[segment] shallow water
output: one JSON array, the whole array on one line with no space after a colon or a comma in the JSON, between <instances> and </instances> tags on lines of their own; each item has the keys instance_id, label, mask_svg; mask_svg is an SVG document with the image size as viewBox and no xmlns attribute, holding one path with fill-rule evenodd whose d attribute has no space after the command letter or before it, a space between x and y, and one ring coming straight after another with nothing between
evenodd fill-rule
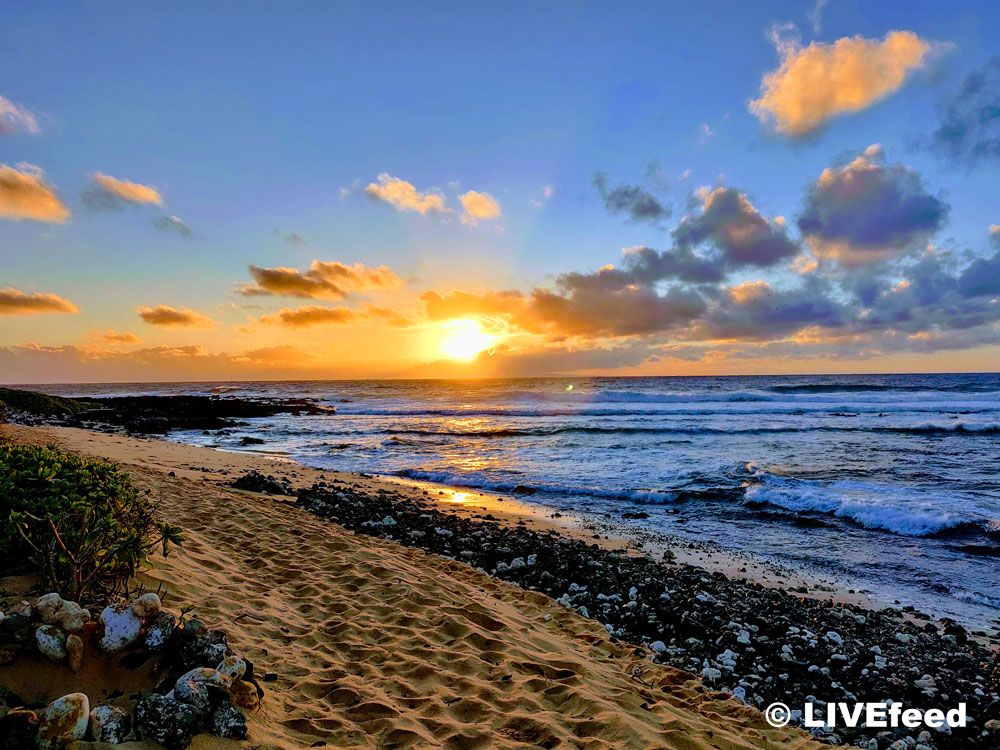
<instances>
[{"instance_id":1,"label":"shallow water","mask_svg":"<svg viewBox=\"0 0 1000 750\"><path fill-rule=\"evenodd\" d=\"M532 501L568 510L615 514L642 509L651 517L634 522L679 536L750 552L792 566L821 569L853 587L870 590L877 596L987 627L1000 613L1000 374L978 375L800 376L675 378L574 378L473 381L390 381L54 386L46 390L63 394L201 393L262 396L305 396L337 407L337 415L270 418L224 434L174 433L173 440L236 450L246 434L266 438L265 445L243 450L280 453L320 468L388 474L497 491L532 491Z\"/></svg>"}]
</instances>

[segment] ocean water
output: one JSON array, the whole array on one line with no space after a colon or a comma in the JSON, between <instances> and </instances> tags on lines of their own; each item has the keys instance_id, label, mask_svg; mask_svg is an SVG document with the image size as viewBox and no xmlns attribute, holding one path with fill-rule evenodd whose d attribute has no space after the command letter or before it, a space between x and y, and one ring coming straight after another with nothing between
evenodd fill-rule
<instances>
[{"instance_id":1,"label":"ocean water","mask_svg":"<svg viewBox=\"0 0 1000 750\"><path fill-rule=\"evenodd\" d=\"M254 420L252 425L219 434L177 432L170 439L199 445L287 456L315 467L391 475L500 492L532 492L531 501L584 515L644 510L650 517L632 523L679 537L751 553L791 567L819 572L878 597L992 629L1000 615L1000 374L945 375L652 378L561 378L470 381L362 381L54 386L47 390L70 395L164 393L308 397L337 408L335 415ZM265 445L240 448L242 436L263 437Z\"/></svg>"}]
</instances>

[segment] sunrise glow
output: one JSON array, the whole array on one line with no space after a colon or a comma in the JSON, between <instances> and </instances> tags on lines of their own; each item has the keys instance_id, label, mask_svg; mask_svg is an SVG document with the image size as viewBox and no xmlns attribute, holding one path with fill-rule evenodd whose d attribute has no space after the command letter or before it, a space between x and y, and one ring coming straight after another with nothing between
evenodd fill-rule
<instances>
[{"instance_id":1,"label":"sunrise glow","mask_svg":"<svg viewBox=\"0 0 1000 750\"><path fill-rule=\"evenodd\" d=\"M442 353L449 358L461 360L469 360L490 347L496 337L483 333L478 324L470 320L458 320L445 327L445 333L440 345Z\"/></svg>"}]
</instances>

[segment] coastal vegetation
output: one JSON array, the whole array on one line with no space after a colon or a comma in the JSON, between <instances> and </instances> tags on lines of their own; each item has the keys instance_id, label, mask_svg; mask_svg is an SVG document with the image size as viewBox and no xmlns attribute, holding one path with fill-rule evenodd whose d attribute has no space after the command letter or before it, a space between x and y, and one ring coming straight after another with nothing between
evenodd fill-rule
<instances>
[{"instance_id":1,"label":"coastal vegetation","mask_svg":"<svg viewBox=\"0 0 1000 750\"><path fill-rule=\"evenodd\" d=\"M38 447L0 441L0 565L5 571L37 574L43 587L73 601L104 602L118 596L128 596L134 575L148 564L150 555L159 548L165 556L173 545L182 542L180 528L158 520L150 495L134 486L130 477L114 464L82 457L53 447Z\"/></svg>"},{"instance_id":2,"label":"coastal vegetation","mask_svg":"<svg viewBox=\"0 0 1000 750\"><path fill-rule=\"evenodd\" d=\"M93 408L94 404L84 401L53 396L37 392L5 388L0 388L0 420L6 419L9 415L14 413L45 417L62 417L71 416Z\"/></svg>"}]
</instances>

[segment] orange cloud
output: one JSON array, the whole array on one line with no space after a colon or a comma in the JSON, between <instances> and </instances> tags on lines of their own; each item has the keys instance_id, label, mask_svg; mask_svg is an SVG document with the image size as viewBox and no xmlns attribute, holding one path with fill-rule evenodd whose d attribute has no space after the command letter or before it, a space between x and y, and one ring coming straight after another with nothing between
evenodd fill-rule
<instances>
[{"instance_id":1,"label":"orange cloud","mask_svg":"<svg viewBox=\"0 0 1000 750\"><path fill-rule=\"evenodd\" d=\"M140 306L135 308L138 315L145 322L152 325L180 327L193 327L210 328L214 327L214 322L209 318L189 309L178 309L164 305L159 305L155 308Z\"/></svg>"},{"instance_id":2,"label":"orange cloud","mask_svg":"<svg viewBox=\"0 0 1000 750\"><path fill-rule=\"evenodd\" d=\"M42 170L34 165L20 163L16 168L0 164L0 218L18 219L29 219L53 223L63 223L70 217L70 212L50 186L45 182Z\"/></svg>"},{"instance_id":3,"label":"orange cloud","mask_svg":"<svg viewBox=\"0 0 1000 750\"><path fill-rule=\"evenodd\" d=\"M250 265L249 270L255 284L243 286L237 290L241 295L252 296L279 295L295 297L340 300L351 292L391 291L402 287L402 280L386 266L371 268L359 263L350 266L336 261L328 262L314 260L307 271L286 267L266 268Z\"/></svg>"},{"instance_id":4,"label":"orange cloud","mask_svg":"<svg viewBox=\"0 0 1000 750\"><path fill-rule=\"evenodd\" d=\"M142 344L144 340L135 334L130 332L121 332L110 329L100 329L89 332L88 337L91 340L113 345L125 345L129 346Z\"/></svg>"},{"instance_id":5,"label":"orange cloud","mask_svg":"<svg viewBox=\"0 0 1000 750\"><path fill-rule=\"evenodd\" d=\"M766 74L762 80L760 98L749 102L750 110L763 122L770 122L778 132L792 136L803 136L815 130L828 119L839 114L860 111L898 90L909 72L923 65L932 45L911 32L892 31L881 41L858 36L841 38L832 44L815 42L803 48L795 41L776 40L782 59L778 70Z\"/></svg>"},{"instance_id":6,"label":"orange cloud","mask_svg":"<svg viewBox=\"0 0 1000 750\"><path fill-rule=\"evenodd\" d=\"M260 323L272 325L281 325L291 327L306 327L315 325L338 324L346 324L354 322L357 318L357 313L349 308L341 306L331 308L311 305L294 308L282 308L276 313L261 316Z\"/></svg>"},{"instance_id":7,"label":"orange cloud","mask_svg":"<svg viewBox=\"0 0 1000 750\"><path fill-rule=\"evenodd\" d=\"M71 302L55 294L38 292L27 294L11 287L0 289L0 315L68 314L74 314L78 312L78 308Z\"/></svg>"},{"instance_id":8,"label":"orange cloud","mask_svg":"<svg viewBox=\"0 0 1000 750\"><path fill-rule=\"evenodd\" d=\"M465 213L460 217L462 222L471 225L475 225L482 220L492 220L498 218L501 214L500 204L488 193L470 190L459 197Z\"/></svg>"},{"instance_id":9,"label":"orange cloud","mask_svg":"<svg viewBox=\"0 0 1000 750\"><path fill-rule=\"evenodd\" d=\"M94 173L93 178L94 183L102 190L115 197L128 202L136 203L162 205L163 201L162 196L155 188L137 183L122 180L99 173Z\"/></svg>"},{"instance_id":10,"label":"orange cloud","mask_svg":"<svg viewBox=\"0 0 1000 750\"><path fill-rule=\"evenodd\" d=\"M365 193L374 198L388 203L400 211L413 211L423 215L429 212L444 212L446 209L444 197L436 193L430 192L421 193L409 182L392 176L387 173L383 173L378 176L378 183L370 183L365 189Z\"/></svg>"}]
</instances>

